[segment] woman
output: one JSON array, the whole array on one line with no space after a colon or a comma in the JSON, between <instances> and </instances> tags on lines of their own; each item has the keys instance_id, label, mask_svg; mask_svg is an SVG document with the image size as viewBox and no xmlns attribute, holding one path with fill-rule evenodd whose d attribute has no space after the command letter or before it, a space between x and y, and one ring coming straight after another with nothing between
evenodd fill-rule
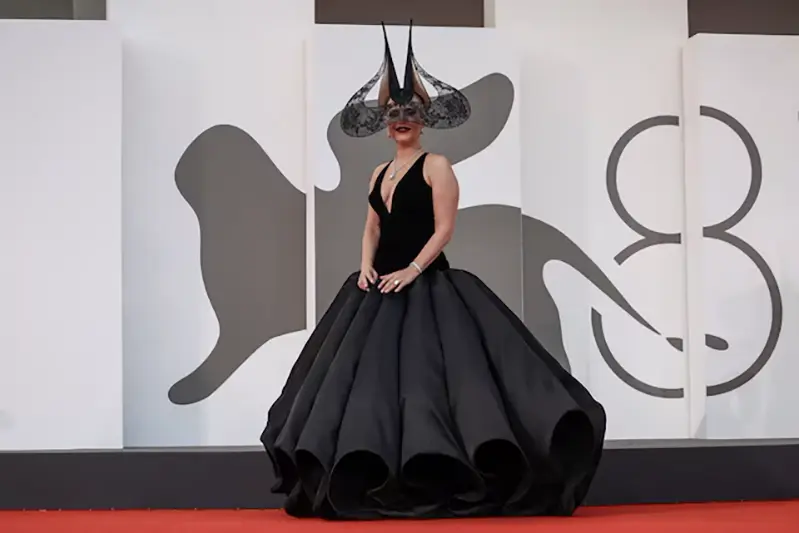
<instances>
[{"instance_id":1,"label":"woman","mask_svg":"<svg viewBox=\"0 0 799 533\"><path fill-rule=\"evenodd\" d=\"M582 501L599 462L605 430L604 409L545 350L519 320L474 274L450 268L443 249L453 234L458 203L458 182L445 156L425 153L420 142L424 127L453 128L469 119L470 105L462 93L426 73L415 59L409 39L404 86L399 85L384 30L385 59L378 73L350 99L342 113L341 126L350 136L369 136L385 128L396 146L396 158L376 168L369 183L368 210L362 245L361 270L347 280L304 347L277 402L272 406L262 441L272 461L278 481L273 491L287 494L286 510L290 515L346 519L512 515L571 514ZM365 104L366 95L380 81L377 107ZM440 93L431 99L420 79L424 79Z\"/></svg>"}]
</instances>

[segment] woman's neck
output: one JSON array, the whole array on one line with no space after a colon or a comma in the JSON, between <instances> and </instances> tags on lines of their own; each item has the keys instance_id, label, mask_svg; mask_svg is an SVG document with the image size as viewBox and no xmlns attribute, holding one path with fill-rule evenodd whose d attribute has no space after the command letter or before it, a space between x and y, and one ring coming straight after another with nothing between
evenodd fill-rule
<instances>
[{"instance_id":1,"label":"woman's neck","mask_svg":"<svg viewBox=\"0 0 799 533\"><path fill-rule=\"evenodd\" d=\"M404 161L412 157L422 150L422 146L418 143L410 145L398 145L397 148L395 160L400 160Z\"/></svg>"}]
</instances>

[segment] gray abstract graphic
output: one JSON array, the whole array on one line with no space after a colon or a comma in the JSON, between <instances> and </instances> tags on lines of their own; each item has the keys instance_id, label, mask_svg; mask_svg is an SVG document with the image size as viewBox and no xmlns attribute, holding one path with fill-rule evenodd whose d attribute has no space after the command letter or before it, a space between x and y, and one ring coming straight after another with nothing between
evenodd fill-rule
<instances>
[{"instance_id":1,"label":"gray abstract graphic","mask_svg":"<svg viewBox=\"0 0 799 533\"><path fill-rule=\"evenodd\" d=\"M571 267L597 288L623 311L640 324L654 333L660 333L638 313L596 263L575 243L558 229L538 219L525 215L523 219L524 265L524 312L525 323L530 330L543 345L560 363L569 372L571 368L563 341L560 317L556 304L544 282L544 266L551 261L559 261Z\"/></svg>"},{"instance_id":2,"label":"gray abstract graphic","mask_svg":"<svg viewBox=\"0 0 799 533\"><path fill-rule=\"evenodd\" d=\"M200 366L171 387L168 398L175 404L194 404L213 394L259 347L272 338L305 328L305 197L287 180L253 138L235 126L219 125L206 130L186 149L175 170L176 186L197 215L201 233L201 267L206 290L221 327L217 343ZM640 325L659 334L631 305L595 262L561 231L536 218L522 215L517 207L484 205L460 210L456 236L447 251L455 265L481 276L518 315L524 303L524 320L529 329L568 371L571 367L563 342L559 311L544 282L543 269L549 261L560 261L572 267ZM327 136L343 172L340 186L332 192L317 192L317 304L325 309L344 278L357 268L370 170L392 156L392 144L377 136L356 140L338 132L338 116L332 118ZM704 106L700 114L723 122L739 136L753 164L750 191L741 207L726 220L703 229L705 237L726 242L748 256L762 273L772 301L772 323L767 341L752 366L728 382L708 386L709 396L737 389L757 375L773 354L782 327L782 300L773 272L752 246L729 232L753 207L762 183L762 166L757 148L747 130L729 114ZM445 154L455 163L473 156L492 143L504 127L513 104L514 90L509 78L493 73L463 90L476 110L469 121L459 129L427 133L426 144L431 151ZM641 238L618 253L614 260L620 265L639 251L655 245L682 243L680 233L659 233L643 226L624 208L616 183L616 172L625 147L639 134L655 126L678 126L678 117L660 116L635 124L621 137L609 157L606 179L609 197L617 213ZM684 389L659 388L641 381L625 370L612 353L604 334L601 313L591 309L591 322L598 348L609 367L624 383L645 394L666 398L684 397ZM706 334L706 345L719 351L728 348L725 339ZM667 339L674 348L682 350L682 338Z\"/></svg>"},{"instance_id":3,"label":"gray abstract graphic","mask_svg":"<svg viewBox=\"0 0 799 533\"><path fill-rule=\"evenodd\" d=\"M327 308L346 276L359 268L363 227L366 214L369 179L375 167L393 158L395 145L382 134L361 138L348 137L340 128L340 118L338 113L329 122L328 141L340 167L341 183L332 191L316 190L316 306L319 311ZM475 218L465 214L468 210L461 210L455 235L446 252L460 265L480 276L517 314L521 316L521 248L520 209L500 208L496 211L481 209L489 215ZM424 130L423 144L427 150L445 155L454 164L476 155L490 145L504 129L514 103L514 88L510 78L494 72L461 90L472 105L472 115L466 123L452 130ZM489 170L484 178L489 181L493 178ZM489 242L491 247L492 257L486 251Z\"/></svg>"},{"instance_id":4,"label":"gray abstract graphic","mask_svg":"<svg viewBox=\"0 0 799 533\"><path fill-rule=\"evenodd\" d=\"M771 302L771 323L768 336L763 348L750 367L735 377L723 383L707 386L707 396L719 395L735 390L753 379L766 364L774 352L780 335L783 318L782 298L773 272L762 256L748 243L729 232L749 213L754 205L762 185L762 163L758 149L751 135L742 124L730 115L712 107L701 106L700 115L717 120L728 127L738 136L747 152L751 166L751 178L749 191L741 206L728 219L703 229L704 237L721 241L733 246L747 256L759 270L766 284ZM615 145L608 161L606 176L607 191L612 205L621 220L642 238L618 253L614 260L620 265L635 254L652 246L667 244L681 244L681 233L660 233L645 227L633 218L622 202L617 185L617 170L624 150L634 138L649 129L660 126L679 126L678 116L659 116L643 120L626 131ZM684 388L670 388L656 387L637 378L625 369L614 355L605 337L601 314L592 308L592 328L599 351L605 361L618 378L634 389L651 396L663 398L682 398L685 394ZM722 351L730 347L724 338L705 333L705 344L712 349ZM683 339L673 338L668 341L678 350L683 350Z\"/></svg>"},{"instance_id":5,"label":"gray abstract graphic","mask_svg":"<svg viewBox=\"0 0 799 533\"><path fill-rule=\"evenodd\" d=\"M242 130L230 125L219 125L206 130L192 142L180 159L175 172L175 182L180 192L196 214L201 234L201 266L206 291L219 322L219 337L215 346L201 365L170 388L168 396L175 405L196 403L210 396L262 345L272 338L305 328L306 297L305 195L293 187L254 139Z\"/></svg>"},{"instance_id":6,"label":"gray abstract graphic","mask_svg":"<svg viewBox=\"0 0 799 533\"><path fill-rule=\"evenodd\" d=\"M657 332L628 302L598 266L572 241L557 229L539 220L522 215L518 208L499 205L482 205L459 210L456 234L446 249L453 265L473 272L484 280L517 315L522 316L521 309L524 302L524 320L529 329L567 370L571 368L564 346L558 309L543 280L543 266L551 260L562 261L578 271L635 320L648 329ZM344 278L358 267L369 177L375 167L393 156L393 143L379 135L363 138L352 138L341 132L338 114L329 122L328 139L341 168L341 185L331 192L316 191L317 309L326 309ZM424 144L426 149L446 155L454 164L477 154L491 144L504 128L514 103L514 86L505 75L491 74L462 90L472 105L472 116L462 127L446 131L425 131ZM484 178L491 180L490 169Z\"/></svg>"}]
</instances>

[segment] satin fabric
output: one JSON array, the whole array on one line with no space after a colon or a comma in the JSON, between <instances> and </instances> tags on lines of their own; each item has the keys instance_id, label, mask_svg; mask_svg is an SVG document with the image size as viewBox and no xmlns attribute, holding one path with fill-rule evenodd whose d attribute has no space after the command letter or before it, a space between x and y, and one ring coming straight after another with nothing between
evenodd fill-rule
<instances>
[{"instance_id":1,"label":"satin fabric","mask_svg":"<svg viewBox=\"0 0 799 533\"><path fill-rule=\"evenodd\" d=\"M273 463L277 480L273 491L287 495L285 510L293 516L336 519L419 518L502 515L570 515L583 500L600 460L606 422L604 410L577 380L565 371L491 290L475 276L461 269L427 271L401 293L383 295L373 288L365 292L357 287L357 273L349 277L304 347L277 402L272 406L261 440Z\"/></svg>"}]
</instances>

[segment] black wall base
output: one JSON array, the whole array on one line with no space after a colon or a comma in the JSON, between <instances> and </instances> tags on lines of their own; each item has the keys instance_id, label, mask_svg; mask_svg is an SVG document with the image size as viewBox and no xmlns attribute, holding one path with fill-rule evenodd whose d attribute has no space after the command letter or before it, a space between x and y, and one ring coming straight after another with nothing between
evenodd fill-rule
<instances>
[{"instance_id":1,"label":"black wall base","mask_svg":"<svg viewBox=\"0 0 799 533\"><path fill-rule=\"evenodd\" d=\"M270 493L272 473L264 451L250 449L157 449L95 452L0 453L0 509L183 509L260 508L281 507L281 498ZM799 444L750 445L607 449L586 505L618 505L622 504L799 499Z\"/></svg>"}]
</instances>

